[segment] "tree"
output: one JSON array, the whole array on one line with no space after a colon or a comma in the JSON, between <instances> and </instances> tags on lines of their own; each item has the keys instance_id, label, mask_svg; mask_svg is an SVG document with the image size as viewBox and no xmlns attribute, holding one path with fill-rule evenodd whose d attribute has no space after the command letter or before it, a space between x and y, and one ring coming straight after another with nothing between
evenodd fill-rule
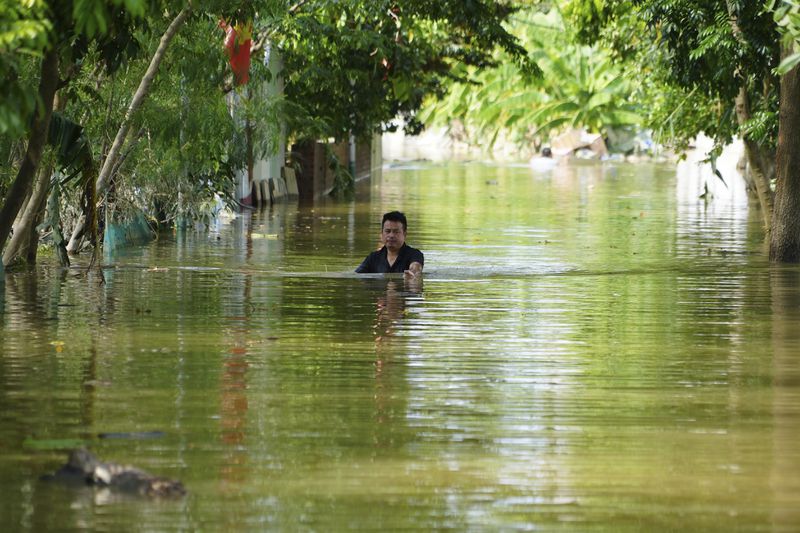
<instances>
[{"instance_id":1,"label":"tree","mask_svg":"<svg viewBox=\"0 0 800 533\"><path fill-rule=\"evenodd\" d=\"M107 176L98 182L98 188L113 188L113 201L106 204L114 218L124 219L132 211L145 211L158 218L158 223L163 224L182 216L205 218L207 203L216 194L232 196L232 180L235 172L247 164L244 143L240 142L244 135L243 125L232 117L225 98L226 93L236 90L243 106L237 108L252 126L253 154L258 157L276 143L280 122L277 102L248 98L249 84L234 88L230 68L223 50L223 34L219 27L220 21L251 21L258 13L262 29L273 27L284 3L271 0L257 3L245 2L219 2L217 6L207 2L194 10L171 39L168 53L161 55L157 78L153 78L146 94L140 91L148 71L152 73L157 50L164 50L161 32L154 31L167 25L153 16L150 27L153 31L140 37L144 49L151 50L152 56L138 58L130 64L125 76L118 76L111 87L118 93L144 95L134 113L118 104L113 92L102 92L99 101L114 101L111 120L101 114L92 117L95 135L105 136L107 123L122 124L132 133L130 141L119 145L117 162L108 165ZM254 61L250 69L250 84L257 86L270 76L264 63Z\"/></svg>"},{"instance_id":2,"label":"tree","mask_svg":"<svg viewBox=\"0 0 800 533\"><path fill-rule=\"evenodd\" d=\"M39 169L42 153L47 140L56 91L67 84L79 65L82 57L92 42L100 42L107 32L109 20L125 18L124 13L114 4L108 6L101 2L94 2L92 11L85 11L89 3L49 2L35 0L30 2L32 9L26 12L27 19L23 19L18 11L4 3L0 13L5 21L11 21L11 30L4 35L14 37L21 33L27 38L8 38L9 48L3 48L0 60L0 69L11 73L6 82L9 94L25 93L25 82L17 75L23 63L17 56L23 52L42 56L35 112L27 136L27 148L25 157L0 209L0 250L4 247L15 219L28 197L34 177ZM24 130L18 125L27 123L29 109L23 104L16 110L2 109L0 130L12 135L24 134ZM42 199L49 181L43 179L37 190L37 197L30 200L31 208L40 212L43 207ZM19 231L27 234L38 217L38 212L23 217L26 227L18 227ZM125 0L125 8L132 12L141 12L143 0ZM64 65L64 78L59 65Z\"/></svg>"},{"instance_id":3,"label":"tree","mask_svg":"<svg viewBox=\"0 0 800 533\"><path fill-rule=\"evenodd\" d=\"M606 133L612 129L629 127L642 122L635 105L629 103L635 85L613 61L609 53L598 46L588 46L577 43L564 23L558 10L552 9L545 13L535 7L516 14L511 29L543 72L541 77L531 78L502 56L498 66L471 73L468 81L453 84L448 96L441 100L428 102L422 115L425 122L451 124L455 120L465 127L465 132L474 145L491 146L501 134L521 147L530 147L565 127L585 127L592 131Z\"/></svg>"},{"instance_id":4,"label":"tree","mask_svg":"<svg viewBox=\"0 0 800 533\"><path fill-rule=\"evenodd\" d=\"M688 114L693 117L671 133L683 142L701 132L711 135L721 145L737 135L743 139L747 158L770 242L770 258L775 261L800 262L800 161L795 160L800 149L800 116L798 112L797 57L793 57L794 48L780 45L779 28L791 28L789 13L796 7L794 2L768 3L752 0L698 1L614 0L598 3L588 0L570 1L572 20L586 29L585 34L613 44L620 60L632 62L651 81L658 81L657 90L679 95L690 103L680 109L659 109L652 113L653 118ZM699 98L700 106L692 105L695 98ZM782 77L776 68L783 64Z\"/></svg>"},{"instance_id":5,"label":"tree","mask_svg":"<svg viewBox=\"0 0 800 533\"><path fill-rule=\"evenodd\" d=\"M0 133L3 138L3 153L25 151L25 156L14 169L13 163L4 173L3 197L9 199L2 205L0 231L4 242L7 238L15 218L25 219L20 210L31 211L28 218L36 216L34 205L41 200L40 178L44 175L39 164L44 155L53 103L59 80L59 56L48 41L54 30L53 22L47 19L47 5L43 2L30 2L26 5L18 4L8 4L4 2L0 7L0 18L3 22L0 34L0 70L3 74L3 92L5 97L0 104ZM32 241L34 232L27 226L15 231L13 248L17 250ZM29 91L26 87L37 69L39 76L39 92ZM9 190L5 186L10 177L10 171L14 171L14 178ZM29 194L35 176L34 194ZM21 139L29 133L26 143Z\"/></svg>"},{"instance_id":6,"label":"tree","mask_svg":"<svg viewBox=\"0 0 800 533\"><path fill-rule=\"evenodd\" d=\"M230 90L239 90L254 152L270 150L279 131L283 112L295 138L341 137L349 133L369 134L404 113L413 127L415 114L425 95L442 92L442 80L453 77L455 65L486 66L496 61L491 52L498 43L523 67L535 68L502 24L513 11L508 1L454 1L412 0L399 4L388 2L300 0L290 4L283 0L189 2L185 0L79 0L60 2L25 0L40 7L32 12L0 9L0 21L10 20L8 35L29 35L7 39L17 48L1 51L0 67L17 76L10 81L20 97L31 93L30 87L38 78L32 74L39 61L13 53L28 47L41 58L46 50L58 49L59 71L59 93L64 118L82 128L84 142L99 165L91 181L83 175L78 200L74 188L66 190L61 202L65 220L76 219L80 211L87 215L92 228L98 193L106 190L105 213L110 219L127 205L156 214L176 211L179 196L198 205L226 187L230 178L245 162L240 123L229 115L224 96ZM233 89L222 46L221 18L232 24L253 22L257 55L268 46L281 47L286 58L287 102L247 99L247 86ZM7 228L15 218L30 230L41 217L49 172L40 172L34 200L27 202L31 210L19 217L17 203L26 201L35 173L26 168L26 178L5 195ZM16 111L1 102L0 117L7 126L0 135L0 146L6 155L21 144L35 151L37 143L16 141L23 132L44 147L43 124L34 132L27 128L33 111L22 106ZM250 73L251 83L267 80L271 74L261 61L253 60ZM25 28L29 19L37 23L46 36L35 40ZM20 243L7 251L7 258L23 248Z\"/></svg>"},{"instance_id":7,"label":"tree","mask_svg":"<svg viewBox=\"0 0 800 533\"><path fill-rule=\"evenodd\" d=\"M58 10L43 9L44 14L57 22L60 42L67 42L68 46L60 45L65 64L75 67L72 76L83 77L75 91L69 87L68 80L63 80L63 102L69 94L76 100L75 105L70 105L66 112L79 114L78 120L91 122L92 118L103 114L101 129L87 128L91 135L100 134L99 138L105 137L103 130L113 127L116 131L115 140L108 149L104 141L95 144L101 149L97 156L102 165L96 182L84 182L81 202L85 221L76 226L70 248L75 251L78 238L88 226L94 241L97 186L102 194L137 143L131 143L123 150L131 125L141 120L134 118L148 95L167 48L188 17L190 7L183 2L154 2L147 4L139 0L126 0L122 2L92 2L58 3ZM142 63L154 35L158 45L149 60L148 68L140 76L125 113L120 118L119 126L113 123L112 111L125 99L112 91L120 86L111 77L124 62L130 67ZM250 6L249 2L204 2L205 6L217 13L225 14L227 9L237 9L242 5ZM19 227L23 231L40 217L43 202L36 201L29 206L41 206L38 213L30 213L19 220L27 227ZM161 38L150 29L160 27L165 12L172 11L174 18ZM41 176L43 186L35 189L41 195L47 194L48 176ZM98 99L109 80L112 88L107 100ZM7 262L20 247L17 242L5 255ZM208 23L210 12L201 10L202 24ZM167 89L176 93L180 84L176 83ZM131 72L137 75L138 68L125 70L125 75ZM219 16L210 15L215 24ZM225 108L219 92L220 106ZM14 208L14 203L9 201L7 205ZM17 198L15 193L8 200Z\"/></svg>"},{"instance_id":8,"label":"tree","mask_svg":"<svg viewBox=\"0 0 800 533\"><path fill-rule=\"evenodd\" d=\"M41 79L37 95L42 104L38 108L30 130L27 150L22 164L13 183L6 196L6 201L0 211L0 250L3 247L10 233L12 224L27 195L40 162L46 138L46 133L49 127L58 78L58 59L56 50L49 49L42 60L41 73Z\"/></svg>"},{"instance_id":9,"label":"tree","mask_svg":"<svg viewBox=\"0 0 800 533\"><path fill-rule=\"evenodd\" d=\"M95 222L95 195L103 196L109 186L113 170L117 165L130 128L132 118L148 95L152 83L163 59L167 48L174 37L189 15L191 10L190 5L185 5L172 20L160 39L159 44L151 59L147 69L138 86L128 106L110 149L103 161L99 174L93 188L93 193L85 211L85 220L76 226L71 240L67 248L70 252L77 250L77 242L84 232L86 227L93 233Z\"/></svg>"},{"instance_id":10,"label":"tree","mask_svg":"<svg viewBox=\"0 0 800 533\"><path fill-rule=\"evenodd\" d=\"M0 78L3 97L0 101L0 135L16 137L22 136L28 131L27 120L36 108L37 101L35 92L28 90L21 78L25 76L25 70L32 57L40 58L48 45L48 36L52 29L52 22L45 17L46 5L43 0L30 1L26 7L21 3L4 1L0 2L0 19L3 23L0 27Z\"/></svg>"},{"instance_id":11,"label":"tree","mask_svg":"<svg viewBox=\"0 0 800 533\"><path fill-rule=\"evenodd\" d=\"M800 81L800 54L797 49L800 38L800 4L790 0L783 0L775 6L774 19L780 30L785 36L781 52L781 63L778 70L782 74L780 86L780 116L776 158L777 180L775 207L770 238L770 258L777 261L800 262L800 152Z\"/></svg>"},{"instance_id":12,"label":"tree","mask_svg":"<svg viewBox=\"0 0 800 533\"><path fill-rule=\"evenodd\" d=\"M148 94L154 78L164 57L167 48L174 37L189 15L191 7L185 6L173 19L161 37L158 47L153 55L147 70L141 80L133 96L118 130L111 148L104 161L96 183L96 191L101 195L105 192L110 180L111 170L116 164L128 134L133 114L137 111Z\"/></svg>"},{"instance_id":13,"label":"tree","mask_svg":"<svg viewBox=\"0 0 800 533\"><path fill-rule=\"evenodd\" d=\"M358 136L368 135L391 123L398 116L404 117L408 130L417 131L422 127L415 117L426 96L445 94L445 80L461 78L457 65L485 67L495 64L494 49L499 46L529 74L538 72L536 65L529 60L525 51L503 25L515 10L509 1L411 0L405 2L348 0L334 3L326 2L310 3L287 22L275 37L285 54L286 96L289 107L289 129L297 138L312 139L332 137L343 139L351 132Z\"/></svg>"}]
</instances>

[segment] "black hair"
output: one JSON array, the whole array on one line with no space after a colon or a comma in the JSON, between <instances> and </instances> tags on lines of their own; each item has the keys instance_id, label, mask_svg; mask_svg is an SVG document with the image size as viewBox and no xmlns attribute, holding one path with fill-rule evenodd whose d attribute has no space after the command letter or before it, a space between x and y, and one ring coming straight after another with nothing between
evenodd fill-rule
<instances>
[{"instance_id":1,"label":"black hair","mask_svg":"<svg viewBox=\"0 0 800 533\"><path fill-rule=\"evenodd\" d=\"M387 220L389 221L398 222L402 223L404 233L407 229L407 221L406 217L402 212L398 211L392 211L384 214L381 223L381 229Z\"/></svg>"}]
</instances>

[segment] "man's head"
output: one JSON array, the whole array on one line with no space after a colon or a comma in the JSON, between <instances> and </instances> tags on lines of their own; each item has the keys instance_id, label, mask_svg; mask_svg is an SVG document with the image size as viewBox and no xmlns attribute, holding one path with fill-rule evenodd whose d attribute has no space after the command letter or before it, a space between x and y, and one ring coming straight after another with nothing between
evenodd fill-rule
<instances>
[{"instance_id":1,"label":"man's head","mask_svg":"<svg viewBox=\"0 0 800 533\"><path fill-rule=\"evenodd\" d=\"M401 212L397 211L393 211L383 214L381 234L381 242L391 251L395 252L404 246L407 226L407 221L405 215Z\"/></svg>"}]
</instances>

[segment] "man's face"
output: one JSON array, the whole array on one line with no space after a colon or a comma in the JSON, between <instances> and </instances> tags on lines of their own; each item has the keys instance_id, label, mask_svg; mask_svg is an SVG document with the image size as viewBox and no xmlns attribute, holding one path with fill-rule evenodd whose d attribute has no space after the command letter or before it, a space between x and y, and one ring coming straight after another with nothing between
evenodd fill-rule
<instances>
[{"instance_id":1,"label":"man's face","mask_svg":"<svg viewBox=\"0 0 800 533\"><path fill-rule=\"evenodd\" d=\"M383 227L381 233L381 241L390 251L397 251L402 247L405 241L406 232L404 230L401 222L388 220L383 223Z\"/></svg>"}]
</instances>

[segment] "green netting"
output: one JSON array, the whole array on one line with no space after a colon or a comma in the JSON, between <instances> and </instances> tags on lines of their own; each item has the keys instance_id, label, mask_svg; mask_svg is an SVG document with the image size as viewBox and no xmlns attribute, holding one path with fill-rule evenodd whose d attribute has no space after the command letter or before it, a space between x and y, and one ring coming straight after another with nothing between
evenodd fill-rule
<instances>
[{"instance_id":1,"label":"green netting","mask_svg":"<svg viewBox=\"0 0 800 533\"><path fill-rule=\"evenodd\" d=\"M138 213L132 220L119 223L108 223L105 228L103 244L105 252L110 252L126 246L133 246L143 244L153 239L155 235L143 213Z\"/></svg>"}]
</instances>

